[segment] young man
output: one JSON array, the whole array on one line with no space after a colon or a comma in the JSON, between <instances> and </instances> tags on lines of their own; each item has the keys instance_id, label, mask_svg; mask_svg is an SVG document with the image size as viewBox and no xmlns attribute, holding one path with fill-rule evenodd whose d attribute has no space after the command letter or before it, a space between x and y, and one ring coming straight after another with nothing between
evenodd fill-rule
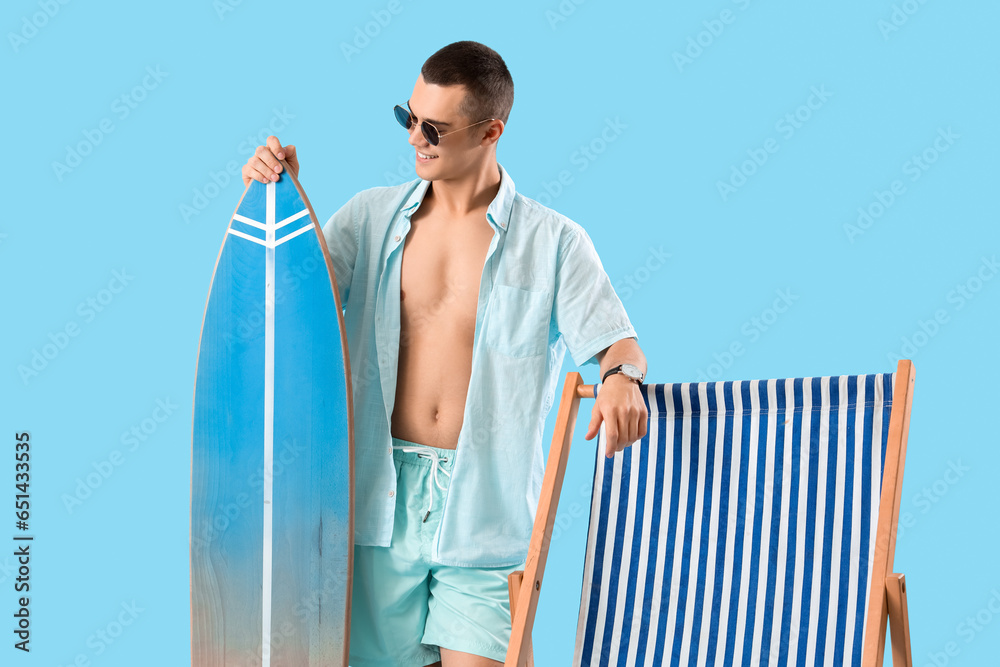
<instances>
[{"instance_id":1,"label":"young man","mask_svg":"<svg viewBox=\"0 0 1000 667\"><path fill-rule=\"evenodd\" d=\"M475 42L458 42L442 48L425 62L407 104L394 110L415 150L417 180L400 186L371 188L354 196L323 227L345 310L355 409L355 551L350 649L352 666L471 667L502 664L511 630L506 575L524 565L543 475L542 430L553 402L566 347L577 364L599 363L604 384L596 400L586 439L594 437L604 422L609 457L645 435L647 415L639 385L645 373L645 358L635 341L636 335L586 232L577 223L515 192L513 180L496 161L496 145L504 130L513 99L513 83L504 61L491 49ZM271 136L242 169L244 180L277 181L283 158L297 174L297 152Z\"/></svg>"}]
</instances>

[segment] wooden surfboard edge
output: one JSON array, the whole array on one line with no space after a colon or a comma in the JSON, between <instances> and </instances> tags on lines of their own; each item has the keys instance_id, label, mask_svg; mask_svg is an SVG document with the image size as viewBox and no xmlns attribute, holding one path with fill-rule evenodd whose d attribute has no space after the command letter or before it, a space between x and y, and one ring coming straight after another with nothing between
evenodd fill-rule
<instances>
[{"instance_id":1,"label":"wooden surfboard edge","mask_svg":"<svg viewBox=\"0 0 1000 667\"><path fill-rule=\"evenodd\" d=\"M345 665L348 659L350 634L351 604L353 589L354 518L355 507L354 476L354 421L352 376L343 310L339 295L339 290L334 269L322 227L303 188L284 160L279 160L283 168L282 176L288 176L291 180L308 211L327 267L337 311L344 361L346 387L350 477L349 494L349 510L348 535L350 546L347 559L349 576L346 587L347 607L345 630Z\"/></svg>"},{"instance_id":2,"label":"wooden surfboard edge","mask_svg":"<svg viewBox=\"0 0 1000 667\"><path fill-rule=\"evenodd\" d=\"M226 227L209 283L209 289L206 295L205 304L199 334L195 367L194 372L194 386L192 394L191 431L191 462L190 466L188 514L189 522L189 610L190 619L189 638L194 638L194 624L195 618L193 593L194 595L193 578L194 565L192 557L193 535L193 510L194 470L195 407L197 403L197 389L198 367L201 360L202 340L204 334L205 324L212 293L211 287L214 283L218 267L224 251L230 226L233 218L240 207L250 187L248 182L230 218L230 223Z\"/></svg>"}]
</instances>

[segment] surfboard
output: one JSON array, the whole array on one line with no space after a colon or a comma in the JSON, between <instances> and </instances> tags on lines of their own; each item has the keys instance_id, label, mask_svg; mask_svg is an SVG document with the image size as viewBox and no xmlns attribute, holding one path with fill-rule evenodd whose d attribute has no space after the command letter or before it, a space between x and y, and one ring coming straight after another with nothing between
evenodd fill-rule
<instances>
[{"instance_id":1,"label":"surfboard","mask_svg":"<svg viewBox=\"0 0 1000 667\"><path fill-rule=\"evenodd\" d=\"M193 666L259 665L263 667L348 665L353 541L353 415L347 343L336 280L322 231L303 189L285 165L277 183L250 181L230 221L215 267L203 319L196 369L193 411L190 556L191 652Z\"/></svg>"}]
</instances>

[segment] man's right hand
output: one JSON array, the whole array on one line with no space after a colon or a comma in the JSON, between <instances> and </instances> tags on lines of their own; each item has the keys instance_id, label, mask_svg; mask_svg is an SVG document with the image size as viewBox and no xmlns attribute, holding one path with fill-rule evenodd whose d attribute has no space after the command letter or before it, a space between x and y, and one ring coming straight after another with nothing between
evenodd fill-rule
<instances>
[{"instance_id":1,"label":"man's right hand","mask_svg":"<svg viewBox=\"0 0 1000 667\"><path fill-rule=\"evenodd\" d=\"M276 136L269 136L266 145L258 146L253 156L250 157L242 169L242 177L245 187L252 179L264 183L277 181L282 170L279 160L285 160L293 175L297 176L299 168L295 147L291 145L282 147Z\"/></svg>"}]
</instances>

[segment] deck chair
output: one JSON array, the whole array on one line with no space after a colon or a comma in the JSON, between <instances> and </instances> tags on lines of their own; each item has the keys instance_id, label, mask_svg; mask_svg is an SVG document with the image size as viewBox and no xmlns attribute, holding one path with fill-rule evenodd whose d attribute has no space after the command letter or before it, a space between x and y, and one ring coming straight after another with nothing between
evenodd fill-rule
<instances>
[{"instance_id":1,"label":"deck chair","mask_svg":"<svg viewBox=\"0 0 1000 667\"><path fill-rule=\"evenodd\" d=\"M574 665L786 666L847 665L882 667L887 625L891 625L892 665L912 667L904 576L892 572L914 375L912 362L901 360L895 373L732 382L641 385L649 413L646 437L607 460L603 425L598 442ZM578 372L566 377L524 572L509 576L512 630L505 666L532 666L531 632L580 398L596 397L600 385L584 385Z\"/></svg>"}]
</instances>

